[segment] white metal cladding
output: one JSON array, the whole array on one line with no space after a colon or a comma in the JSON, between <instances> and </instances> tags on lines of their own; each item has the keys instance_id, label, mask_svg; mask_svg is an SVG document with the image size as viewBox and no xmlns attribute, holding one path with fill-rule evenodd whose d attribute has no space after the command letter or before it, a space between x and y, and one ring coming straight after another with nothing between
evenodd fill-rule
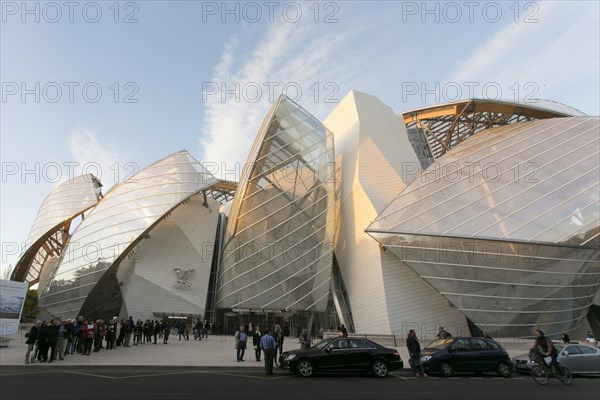
<instances>
[{"instance_id":1,"label":"white metal cladding","mask_svg":"<svg viewBox=\"0 0 600 400\"><path fill-rule=\"evenodd\" d=\"M40 295L40 304L56 315L71 315L80 309L87 296L104 273L125 251L130 251L132 243L138 239L142 234L184 200L210 186L217 180L184 150L173 154L145 168L108 192L77 229L74 233L51 276L49 284Z\"/></svg>"},{"instance_id":2,"label":"white metal cladding","mask_svg":"<svg viewBox=\"0 0 600 400\"><path fill-rule=\"evenodd\" d=\"M240 182L229 219L221 263L217 281L217 308L245 307L271 309L325 311L329 294L333 253L334 204L333 145L331 133L317 120L287 97L281 95L273 105L262 125L249 155L245 173Z\"/></svg>"},{"instance_id":3,"label":"white metal cladding","mask_svg":"<svg viewBox=\"0 0 600 400\"><path fill-rule=\"evenodd\" d=\"M411 145L403 122L390 107L382 103L377 97L352 90L325 120L325 125L333 132L335 141L339 188L340 215L335 247L336 257L348 296L356 332L400 333L404 335L408 328L414 328L421 334L430 337L428 329L436 331L440 323L455 326L465 321L464 316L454 308L450 307L448 301L434 290L411 270L394 257L381 251L379 244L364 232L365 228L407 184L408 172L419 170L419 161Z\"/></svg>"},{"instance_id":4,"label":"white metal cladding","mask_svg":"<svg viewBox=\"0 0 600 400\"><path fill-rule=\"evenodd\" d=\"M367 232L407 233L484 238L597 247L599 233L600 165L600 129L598 117L572 117L533 121L489 130L472 137L449 152L428 168L391 202L368 228Z\"/></svg>"},{"instance_id":5,"label":"white metal cladding","mask_svg":"<svg viewBox=\"0 0 600 400\"><path fill-rule=\"evenodd\" d=\"M49 258L57 257L61 246L65 246L64 240L68 239L68 228L72 220L97 204L101 194L100 190L101 186L96 177L91 174L87 174L70 179L61 184L50 192L41 205L30 232L26 240L26 246L23 256L16 265L16 272L20 269L27 269L27 271L19 271L21 276L25 276L24 282L34 283L38 281L43 266ZM50 237L54 243L49 246L43 246ZM67 228L66 232L56 232L63 226ZM32 252L36 253L34 257Z\"/></svg>"},{"instance_id":6,"label":"white metal cladding","mask_svg":"<svg viewBox=\"0 0 600 400\"><path fill-rule=\"evenodd\" d=\"M173 211L168 219L161 220L135 247L132 257L121 263L117 272L118 281L123 283L120 290L123 297L122 310L126 310L128 315L132 315L143 320L156 318L156 315L194 315L202 317L204 313L208 289L210 271L214 249L214 243L220 203L212 198L207 198L208 208L204 203L203 194L197 194ZM193 270L183 286L178 284L179 275L175 272L175 268L185 271Z\"/></svg>"}]
</instances>

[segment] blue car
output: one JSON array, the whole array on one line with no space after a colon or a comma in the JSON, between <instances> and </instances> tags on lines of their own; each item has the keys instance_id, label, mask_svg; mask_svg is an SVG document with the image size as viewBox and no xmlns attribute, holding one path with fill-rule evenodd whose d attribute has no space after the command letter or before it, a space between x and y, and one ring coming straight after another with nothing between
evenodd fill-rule
<instances>
[{"instance_id":1,"label":"blue car","mask_svg":"<svg viewBox=\"0 0 600 400\"><path fill-rule=\"evenodd\" d=\"M505 378L510 377L512 370L512 363L506 350L498 343L492 339L476 337L458 337L438 340L429 344L422 350L421 357L421 361L426 371L431 372L438 373L448 378L458 372L473 372L477 373L488 372L495 372L500 376Z\"/></svg>"}]
</instances>

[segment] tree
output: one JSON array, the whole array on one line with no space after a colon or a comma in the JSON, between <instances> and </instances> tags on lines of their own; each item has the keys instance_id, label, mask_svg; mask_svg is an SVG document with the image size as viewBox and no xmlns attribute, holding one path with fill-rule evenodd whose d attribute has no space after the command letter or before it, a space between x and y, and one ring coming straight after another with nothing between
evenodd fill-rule
<instances>
[{"instance_id":1,"label":"tree","mask_svg":"<svg viewBox=\"0 0 600 400\"><path fill-rule=\"evenodd\" d=\"M36 318L40 314L41 310L39 306L38 299L38 291L35 289L28 289L22 313L22 319L27 318L32 318L30 319Z\"/></svg>"}]
</instances>

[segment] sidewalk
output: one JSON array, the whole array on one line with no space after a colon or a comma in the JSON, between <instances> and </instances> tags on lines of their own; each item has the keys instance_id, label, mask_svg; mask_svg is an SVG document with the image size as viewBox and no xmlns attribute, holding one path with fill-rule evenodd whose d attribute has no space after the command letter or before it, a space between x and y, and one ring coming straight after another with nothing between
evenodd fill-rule
<instances>
[{"instance_id":1,"label":"sidewalk","mask_svg":"<svg viewBox=\"0 0 600 400\"><path fill-rule=\"evenodd\" d=\"M192 338L188 341L179 341L177 337L171 336L168 344L163 344L161 339L155 344L146 344L128 347L118 347L113 350L102 349L97 353L92 352L90 356L85 356L78 354L68 355L63 362L58 360L50 364L37 362L32 365L49 365L49 367L64 366L159 366L196 367L263 367L263 362L256 362L252 345L247 349L244 358L245 362L237 362L233 336L209 336L206 341L200 342ZM23 339L18 338L11 341L7 347L0 348L0 366L24 365L24 359L27 347ZM527 352L532 343L508 339L499 341L507 350L511 357ZM293 337L285 337L284 351L299 348L298 339ZM408 369L408 353L404 343L399 343L395 346ZM387 347L394 347L387 344L381 343ZM423 348L427 343L421 343Z\"/></svg>"}]
</instances>

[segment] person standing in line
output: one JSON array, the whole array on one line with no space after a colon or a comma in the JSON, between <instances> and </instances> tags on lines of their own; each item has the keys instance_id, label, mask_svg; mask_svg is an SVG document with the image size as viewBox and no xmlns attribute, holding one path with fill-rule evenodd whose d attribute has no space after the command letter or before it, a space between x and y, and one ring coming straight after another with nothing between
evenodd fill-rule
<instances>
[{"instance_id":1,"label":"person standing in line","mask_svg":"<svg viewBox=\"0 0 600 400\"><path fill-rule=\"evenodd\" d=\"M118 317L114 316L113 317L112 319L115 330L114 333L114 337L113 342L114 340L113 349L116 348L116 347L118 343L118 339L121 333L121 325L118 319Z\"/></svg>"},{"instance_id":2,"label":"person standing in line","mask_svg":"<svg viewBox=\"0 0 600 400\"><path fill-rule=\"evenodd\" d=\"M419 372L416 370L418 365L422 376L426 378L428 377L424 370L423 365L421 361L421 348L416 333L414 329L410 329L406 341L406 345L409 353L410 359L410 364L413 370L417 377L419 377Z\"/></svg>"},{"instance_id":3,"label":"person standing in line","mask_svg":"<svg viewBox=\"0 0 600 400\"><path fill-rule=\"evenodd\" d=\"M142 344L142 340L144 328L143 321L140 319L138 319L135 326L134 327L134 345L140 345Z\"/></svg>"},{"instance_id":4,"label":"person standing in line","mask_svg":"<svg viewBox=\"0 0 600 400\"><path fill-rule=\"evenodd\" d=\"M79 316L77 320L78 329L77 330L77 345L76 349L77 353L83 354L84 336L84 324L87 324L86 323L83 316Z\"/></svg>"},{"instance_id":5,"label":"person standing in line","mask_svg":"<svg viewBox=\"0 0 600 400\"><path fill-rule=\"evenodd\" d=\"M279 365L277 363L277 357L283 352L284 336L281 328L279 324L275 324L274 331L272 335L276 342L277 346L275 356L275 365Z\"/></svg>"},{"instance_id":6,"label":"person standing in line","mask_svg":"<svg viewBox=\"0 0 600 400\"><path fill-rule=\"evenodd\" d=\"M255 357L257 362L261 362L261 339L262 335L260 330L260 326L255 326L255 331L253 335L253 347L255 351Z\"/></svg>"},{"instance_id":7,"label":"person standing in line","mask_svg":"<svg viewBox=\"0 0 600 400\"><path fill-rule=\"evenodd\" d=\"M35 363L35 359L36 353L39 349L39 345L38 341L39 333L42 323L42 320L37 320L30 330L26 335L27 339L26 344L28 345L25 357L25 364ZM30 361L30 355L33 349L36 348L32 355Z\"/></svg>"},{"instance_id":8,"label":"person standing in line","mask_svg":"<svg viewBox=\"0 0 600 400\"><path fill-rule=\"evenodd\" d=\"M96 325L92 319L88 320L90 321L85 321L83 330L84 334L84 343L83 354L89 356L92 350L93 345L96 334Z\"/></svg>"},{"instance_id":9,"label":"person standing in line","mask_svg":"<svg viewBox=\"0 0 600 400\"><path fill-rule=\"evenodd\" d=\"M48 362L49 337L49 326L46 320L43 320L38 335L38 345L37 360L41 362Z\"/></svg>"},{"instance_id":10,"label":"person standing in line","mask_svg":"<svg viewBox=\"0 0 600 400\"><path fill-rule=\"evenodd\" d=\"M247 334L244 325L240 325L238 331L234 334L235 339L237 362L244 361L244 357L247 344Z\"/></svg>"},{"instance_id":11,"label":"person standing in line","mask_svg":"<svg viewBox=\"0 0 600 400\"><path fill-rule=\"evenodd\" d=\"M116 335L115 337L116 332L116 328L114 324L114 320L109 320L106 326L106 332L105 336L106 342L106 349L109 350L114 349L115 345Z\"/></svg>"},{"instance_id":12,"label":"person standing in line","mask_svg":"<svg viewBox=\"0 0 600 400\"><path fill-rule=\"evenodd\" d=\"M123 344L123 347L130 347L130 342L132 333L134 329L135 324L131 315L128 320L125 323L123 328L125 333Z\"/></svg>"},{"instance_id":13,"label":"person standing in line","mask_svg":"<svg viewBox=\"0 0 600 400\"><path fill-rule=\"evenodd\" d=\"M63 356L65 345L65 341L67 332L66 331L67 319L63 318L58 325L57 342L56 350L54 356L51 358L55 360L57 356L60 360L64 360Z\"/></svg>"},{"instance_id":14,"label":"person standing in line","mask_svg":"<svg viewBox=\"0 0 600 400\"><path fill-rule=\"evenodd\" d=\"M260 340L260 348L262 348L264 355L265 375L274 375L273 368L273 359L276 353L277 345L275 339L271 336L269 328L267 328L264 335L263 334Z\"/></svg>"},{"instance_id":15,"label":"person standing in line","mask_svg":"<svg viewBox=\"0 0 600 400\"><path fill-rule=\"evenodd\" d=\"M73 340L74 332L74 321L76 320L71 319L67 319L65 324L64 327L64 337L66 341L66 345L63 353L62 356L65 357L71 352L72 352L73 344L74 338Z\"/></svg>"},{"instance_id":16,"label":"person standing in line","mask_svg":"<svg viewBox=\"0 0 600 400\"><path fill-rule=\"evenodd\" d=\"M73 333L72 332L73 337L70 352L70 354L74 354L78 350L79 342L79 337L81 326L78 320L74 318L75 319L71 319L71 321Z\"/></svg>"},{"instance_id":17,"label":"person standing in line","mask_svg":"<svg viewBox=\"0 0 600 400\"><path fill-rule=\"evenodd\" d=\"M102 343L104 339L106 332L104 322L101 318L96 321L96 335L94 343L94 348L93 352L99 352L100 349L103 348Z\"/></svg>"},{"instance_id":18,"label":"person standing in line","mask_svg":"<svg viewBox=\"0 0 600 400\"><path fill-rule=\"evenodd\" d=\"M49 363L53 362L57 356L57 350L59 330L59 326L60 322L56 319L52 319L49 327L48 328L48 344L50 351Z\"/></svg>"},{"instance_id":19,"label":"person standing in line","mask_svg":"<svg viewBox=\"0 0 600 400\"><path fill-rule=\"evenodd\" d=\"M561 338L563 342L563 344L567 344L570 343L570 339L569 335L563 332L561 336Z\"/></svg>"},{"instance_id":20,"label":"person standing in line","mask_svg":"<svg viewBox=\"0 0 600 400\"><path fill-rule=\"evenodd\" d=\"M153 337L153 344L157 344L157 337L159 334L161 330L161 325L158 320L155 320L154 324Z\"/></svg>"}]
</instances>

